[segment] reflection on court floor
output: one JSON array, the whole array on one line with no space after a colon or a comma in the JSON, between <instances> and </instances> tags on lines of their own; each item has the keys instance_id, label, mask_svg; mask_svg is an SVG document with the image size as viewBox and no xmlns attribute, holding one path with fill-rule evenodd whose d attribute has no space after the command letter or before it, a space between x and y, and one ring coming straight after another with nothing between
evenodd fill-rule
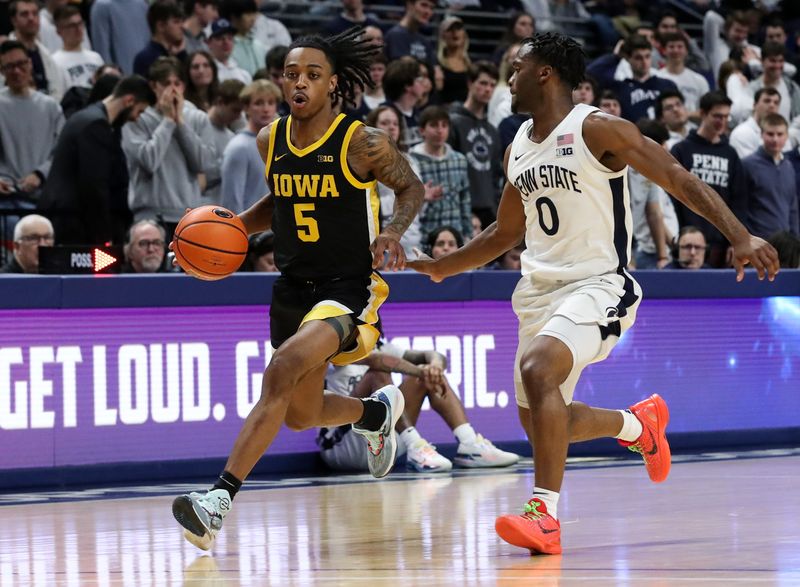
<instances>
[{"instance_id":1,"label":"reflection on court floor","mask_svg":"<svg viewBox=\"0 0 800 587\"><path fill-rule=\"evenodd\" d=\"M83 501L54 501L69 499L68 492L16 495L23 502L37 496L54 502L0 506L0 587L15 585L283 585L403 583L407 584L512 585L620 584L651 585L720 584L800 584L800 494L797 490L798 451L784 451L781 457L722 460L723 455L707 455L703 460L675 464L670 479L662 485L651 485L641 465L569 469L560 506L565 554L557 557L533 556L500 542L492 530L496 515L520 509L532 487L530 461L512 470L423 477L401 474L380 482L357 476L255 482L240 494L210 557L185 542L170 513L171 495L184 490L183 484L156 488L161 495L148 495L139 487L139 497L107 499L113 495L136 494L136 487L94 491ZM16 497L7 493L0 504Z\"/></svg>"}]
</instances>

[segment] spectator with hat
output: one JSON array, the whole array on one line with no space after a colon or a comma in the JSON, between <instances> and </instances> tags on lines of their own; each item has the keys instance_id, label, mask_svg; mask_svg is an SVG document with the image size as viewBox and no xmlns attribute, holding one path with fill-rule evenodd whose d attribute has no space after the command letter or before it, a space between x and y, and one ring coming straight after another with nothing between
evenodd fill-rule
<instances>
[{"instance_id":1,"label":"spectator with hat","mask_svg":"<svg viewBox=\"0 0 800 587\"><path fill-rule=\"evenodd\" d=\"M252 75L240 67L232 55L234 47L234 38L236 31L230 21L224 18L219 18L211 24L211 32L207 41L208 48L214 59L217 66L217 75L220 82L230 79L238 80L245 84L252 83Z\"/></svg>"},{"instance_id":2,"label":"spectator with hat","mask_svg":"<svg viewBox=\"0 0 800 587\"><path fill-rule=\"evenodd\" d=\"M469 39L462 20L455 16L448 16L440 23L437 53L438 63L442 70L444 78L440 96L441 103L445 104L465 102L467 96L467 86L468 72L471 62L468 52L469 46Z\"/></svg>"}]
</instances>

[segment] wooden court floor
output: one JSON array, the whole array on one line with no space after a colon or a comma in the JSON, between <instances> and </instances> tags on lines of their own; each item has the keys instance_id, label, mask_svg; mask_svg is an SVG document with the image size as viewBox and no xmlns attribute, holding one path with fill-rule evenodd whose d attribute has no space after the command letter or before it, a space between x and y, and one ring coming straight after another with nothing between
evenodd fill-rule
<instances>
[{"instance_id":1,"label":"wooden court floor","mask_svg":"<svg viewBox=\"0 0 800 587\"><path fill-rule=\"evenodd\" d=\"M158 488L162 495L119 499L86 499L109 496L97 491L78 496L74 502L67 493L49 493L49 502L0 506L0 587L23 585L233 586L238 585L496 585L500 586L621 585L649 586L694 585L800 585L800 450L781 457L723 460L710 454L701 462L676 462L666 484L652 485L640 465L569 468L559 510L563 531L564 555L530 557L527 552L502 543L492 531L496 515L519 510L531 490L530 460L513 470L422 477L400 472L380 482L357 476L261 483L241 492L210 557L185 542L170 513L171 495L183 490L183 485ZM37 496L6 494L0 501L37 501Z\"/></svg>"}]
</instances>

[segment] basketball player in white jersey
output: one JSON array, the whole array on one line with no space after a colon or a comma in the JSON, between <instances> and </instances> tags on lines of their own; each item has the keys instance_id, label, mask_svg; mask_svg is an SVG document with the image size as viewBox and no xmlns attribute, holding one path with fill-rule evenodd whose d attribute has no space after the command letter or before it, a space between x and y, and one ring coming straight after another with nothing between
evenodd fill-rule
<instances>
[{"instance_id":1,"label":"basketball player in white jersey","mask_svg":"<svg viewBox=\"0 0 800 587\"><path fill-rule=\"evenodd\" d=\"M532 120L524 123L504 155L507 178L496 221L462 249L434 261L423 256L407 265L430 276L435 281L484 265L525 239L528 248L522 255L522 277L511 300L519 319L519 343L515 371L516 397L520 419L534 448L535 489L522 514L498 517L494 528L503 540L536 553L561 553L557 507L569 442L612 436L643 456L648 474L655 483L666 480L670 467L670 450L664 433L670 416L665 401L655 394L623 411L597 409L571 399L583 367L606 357L623 332L632 325L643 292L625 269L631 252L631 213L627 182L628 164L716 225L732 245L738 281L744 277L744 264L755 266L759 277L773 279L778 270L778 255L768 243L749 234L713 190L687 171L656 143L642 136L634 124L587 105L572 105L571 92L584 76L585 57L577 41L558 33L545 33L522 41L510 82L514 111L532 113Z\"/></svg>"}]
</instances>

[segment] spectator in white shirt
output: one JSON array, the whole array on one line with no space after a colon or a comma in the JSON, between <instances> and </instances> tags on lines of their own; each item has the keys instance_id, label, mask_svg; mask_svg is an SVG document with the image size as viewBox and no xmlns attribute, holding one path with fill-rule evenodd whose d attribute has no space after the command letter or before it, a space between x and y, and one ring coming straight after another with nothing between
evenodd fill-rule
<instances>
[{"instance_id":1,"label":"spectator in white shirt","mask_svg":"<svg viewBox=\"0 0 800 587\"><path fill-rule=\"evenodd\" d=\"M656 76L673 81L684 96L684 104L690 113L698 113L700 97L709 91L709 85L705 77L686 67L686 60L688 56L688 43L685 37L679 33L673 33L664 36L662 41L666 58L665 67L657 71Z\"/></svg>"},{"instance_id":2,"label":"spectator in white shirt","mask_svg":"<svg viewBox=\"0 0 800 587\"><path fill-rule=\"evenodd\" d=\"M755 93L759 89L763 87L773 87L781 93L781 100L779 112L785 119L790 120L796 116L800 115L800 86L787 75L784 70L786 47L773 42L767 42L762 46L763 74L749 84L751 91Z\"/></svg>"},{"instance_id":3,"label":"spectator in white shirt","mask_svg":"<svg viewBox=\"0 0 800 587\"><path fill-rule=\"evenodd\" d=\"M92 86L92 78L97 69L104 64L102 57L94 51L83 49L82 45L85 35L85 28L83 19L77 7L70 5L60 7L56 11L54 17L58 33L63 41L63 48L53 52L53 59L63 72L67 81L67 87L79 86L87 88Z\"/></svg>"},{"instance_id":4,"label":"spectator in white shirt","mask_svg":"<svg viewBox=\"0 0 800 587\"><path fill-rule=\"evenodd\" d=\"M756 151L762 144L762 136L761 123L766 115L779 112L781 101L781 94L774 88L767 87L759 89L756 93L755 102L752 115L746 120L735 127L731 133L729 142L736 150L742 160Z\"/></svg>"},{"instance_id":5,"label":"spectator in white shirt","mask_svg":"<svg viewBox=\"0 0 800 587\"><path fill-rule=\"evenodd\" d=\"M40 20L39 41L52 53L63 48L62 40L57 31L56 27L55 14L58 9L69 4L69 0L45 0L44 5L40 13ZM81 45L82 49L91 50L91 45L87 36L85 36Z\"/></svg>"},{"instance_id":6,"label":"spectator in white shirt","mask_svg":"<svg viewBox=\"0 0 800 587\"><path fill-rule=\"evenodd\" d=\"M246 71L239 67L232 55L234 44L235 27L226 19L222 18L215 21L211 26L211 32L206 42L210 52L214 58L217 66L217 75L220 82L229 79L235 79L247 84L252 83L252 76Z\"/></svg>"},{"instance_id":7,"label":"spectator in white shirt","mask_svg":"<svg viewBox=\"0 0 800 587\"><path fill-rule=\"evenodd\" d=\"M737 48L742 49L742 61L750 66L752 70L761 72L761 53L759 47L748 43L749 21L747 14L742 11L733 11L725 18L713 10L708 10L705 15L703 22L703 47L715 76L719 74L722 63L730 59L732 49ZM724 39L719 35L724 33Z\"/></svg>"},{"instance_id":8,"label":"spectator in white shirt","mask_svg":"<svg viewBox=\"0 0 800 587\"><path fill-rule=\"evenodd\" d=\"M269 18L259 11L252 29L253 37L259 41L268 51L273 47L278 45L289 46L292 41L291 35L286 27L278 20ZM268 3L263 0L259 3L262 5Z\"/></svg>"}]
</instances>

